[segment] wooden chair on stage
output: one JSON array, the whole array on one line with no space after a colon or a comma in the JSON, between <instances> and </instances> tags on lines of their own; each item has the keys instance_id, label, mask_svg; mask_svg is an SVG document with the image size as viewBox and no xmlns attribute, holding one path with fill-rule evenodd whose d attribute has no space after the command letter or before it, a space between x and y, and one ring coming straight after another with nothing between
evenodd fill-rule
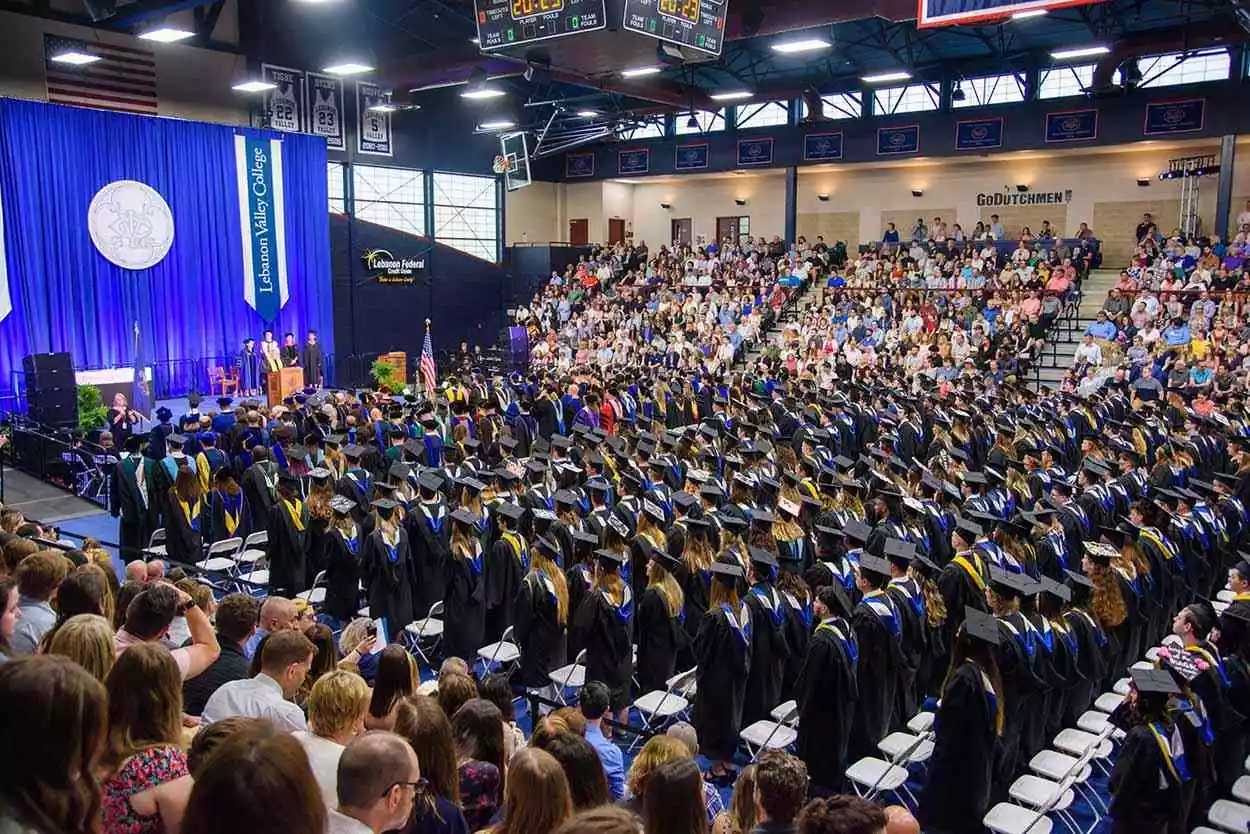
<instances>
[{"instance_id":1,"label":"wooden chair on stage","mask_svg":"<svg viewBox=\"0 0 1250 834\"><path fill-rule=\"evenodd\" d=\"M238 393L240 385L239 371L238 367L230 367L216 366L210 369L209 378L209 386L211 391L219 387L221 396L225 396Z\"/></svg>"}]
</instances>

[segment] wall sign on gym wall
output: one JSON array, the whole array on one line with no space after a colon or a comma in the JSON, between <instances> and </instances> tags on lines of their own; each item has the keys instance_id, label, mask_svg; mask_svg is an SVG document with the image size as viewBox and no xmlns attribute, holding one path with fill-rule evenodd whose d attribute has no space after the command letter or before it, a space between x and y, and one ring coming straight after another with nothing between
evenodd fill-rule
<instances>
[{"instance_id":1,"label":"wall sign on gym wall","mask_svg":"<svg viewBox=\"0 0 1250 834\"><path fill-rule=\"evenodd\" d=\"M357 84L358 138L358 152L364 154L391 157L394 149L390 113L370 109L387 102L388 97L378 85L360 80Z\"/></svg>"},{"instance_id":2,"label":"wall sign on gym wall","mask_svg":"<svg viewBox=\"0 0 1250 834\"><path fill-rule=\"evenodd\" d=\"M1059 191L997 192L981 193L977 194L977 206L982 207L1005 207L1028 206L1063 205L1070 203L1072 198L1072 189Z\"/></svg>"},{"instance_id":3,"label":"wall sign on gym wall","mask_svg":"<svg viewBox=\"0 0 1250 834\"><path fill-rule=\"evenodd\" d=\"M345 128L343 104L344 94L344 84L341 78L309 72L307 76L310 92L309 129L312 134L326 139L327 148L331 150L346 150Z\"/></svg>"},{"instance_id":4,"label":"wall sign on gym wall","mask_svg":"<svg viewBox=\"0 0 1250 834\"><path fill-rule=\"evenodd\" d=\"M263 63L261 70L263 80L273 83L277 86L266 95L266 110L268 117L268 125L271 129L291 133L306 132L306 77L303 71Z\"/></svg>"},{"instance_id":5,"label":"wall sign on gym wall","mask_svg":"<svg viewBox=\"0 0 1250 834\"><path fill-rule=\"evenodd\" d=\"M417 275L426 270L426 261L424 257L397 258L389 250L376 249L365 252L362 258L365 269L379 284L392 285L415 285Z\"/></svg>"}]
</instances>

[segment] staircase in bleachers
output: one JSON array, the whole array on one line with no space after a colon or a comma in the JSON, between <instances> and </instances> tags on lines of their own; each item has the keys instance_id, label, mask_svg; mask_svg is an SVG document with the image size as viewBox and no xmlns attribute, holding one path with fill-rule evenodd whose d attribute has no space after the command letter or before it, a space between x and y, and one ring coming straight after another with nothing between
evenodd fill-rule
<instances>
[{"instance_id":1,"label":"staircase in bleachers","mask_svg":"<svg viewBox=\"0 0 1250 834\"><path fill-rule=\"evenodd\" d=\"M1038 371L1033 380L1040 386L1057 387L1073 364L1073 358L1080 343L1085 330L1095 319L1096 313L1101 309L1110 289L1114 286L1119 274L1117 270L1099 269L1091 272L1081 285L1081 298L1074 314L1060 320L1052 331L1038 365Z\"/></svg>"}]
</instances>

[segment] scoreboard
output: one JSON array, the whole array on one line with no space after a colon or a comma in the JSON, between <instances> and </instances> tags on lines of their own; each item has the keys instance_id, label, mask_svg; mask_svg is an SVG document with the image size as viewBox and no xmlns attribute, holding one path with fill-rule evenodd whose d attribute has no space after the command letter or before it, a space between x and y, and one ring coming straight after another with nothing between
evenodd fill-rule
<instances>
[{"instance_id":1,"label":"scoreboard","mask_svg":"<svg viewBox=\"0 0 1250 834\"><path fill-rule=\"evenodd\" d=\"M606 28L605 0L474 0L480 50L485 51L520 46L531 43Z\"/></svg>"},{"instance_id":2,"label":"scoreboard","mask_svg":"<svg viewBox=\"0 0 1250 834\"><path fill-rule=\"evenodd\" d=\"M727 0L624 0L623 28L627 30L717 56L722 53L726 18Z\"/></svg>"}]
</instances>

